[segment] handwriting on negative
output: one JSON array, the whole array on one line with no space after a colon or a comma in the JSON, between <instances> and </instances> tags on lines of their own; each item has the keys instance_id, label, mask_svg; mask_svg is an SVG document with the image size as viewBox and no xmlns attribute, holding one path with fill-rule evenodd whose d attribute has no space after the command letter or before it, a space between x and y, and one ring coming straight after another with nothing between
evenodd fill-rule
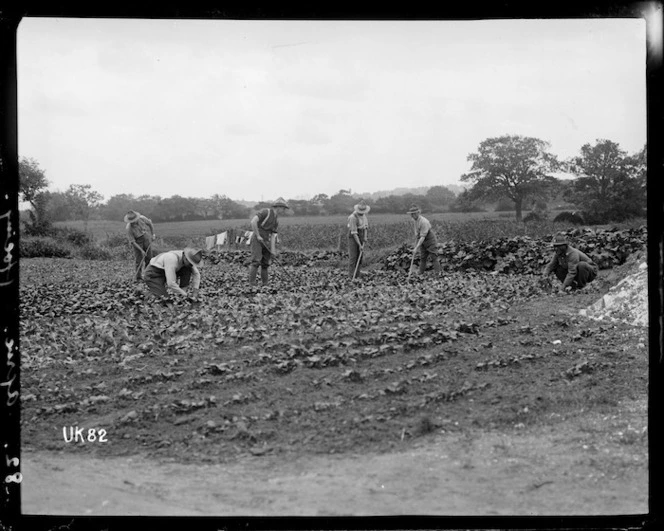
<instances>
[{"instance_id":1,"label":"handwriting on negative","mask_svg":"<svg viewBox=\"0 0 664 531\"><path fill-rule=\"evenodd\" d=\"M6 229L4 242L3 246L4 254L2 261L3 267L0 267L0 287L10 285L14 280L9 277L11 268L15 266L16 264L15 258L13 254L14 247L14 243L10 241L12 237L12 226L10 216L12 211L8 211L1 215L0 216L0 221L6 223Z\"/></svg>"}]
</instances>

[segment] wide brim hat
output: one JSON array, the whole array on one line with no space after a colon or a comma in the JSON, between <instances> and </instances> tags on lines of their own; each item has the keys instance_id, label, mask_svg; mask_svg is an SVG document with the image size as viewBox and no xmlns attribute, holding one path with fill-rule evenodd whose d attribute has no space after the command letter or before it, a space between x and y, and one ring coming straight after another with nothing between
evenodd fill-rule
<instances>
[{"instance_id":1,"label":"wide brim hat","mask_svg":"<svg viewBox=\"0 0 664 531\"><path fill-rule=\"evenodd\" d=\"M420 213L421 211L419 207L415 205L412 205L407 212L407 214Z\"/></svg>"},{"instance_id":2,"label":"wide brim hat","mask_svg":"<svg viewBox=\"0 0 664 531\"><path fill-rule=\"evenodd\" d=\"M289 209L290 207L282 197L280 197L273 203L272 207L276 208L277 207L281 207Z\"/></svg>"},{"instance_id":3,"label":"wide brim hat","mask_svg":"<svg viewBox=\"0 0 664 531\"><path fill-rule=\"evenodd\" d=\"M189 262L195 265L201 265L203 252L199 249L189 247L185 247L183 252L185 256Z\"/></svg>"},{"instance_id":4,"label":"wide brim hat","mask_svg":"<svg viewBox=\"0 0 664 531\"><path fill-rule=\"evenodd\" d=\"M138 212L134 211L128 211L126 215L124 217L124 222L127 223L132 223L137 222L140 216Z\"/></svg>"},{"instance_id":5,"label":"wide brim hat","mask_svg":"<svg viewBox=\"0 0 664 531\"><path fill-rule=\"evenodd\" d=\"M568 245L568 243L567 239L564 235L560 234L556 235L552 243L552 246L556 247L557 246L563 246Z\"/></svg>"},{"instance_id":6,"label":"wide brim hat","mask_svg":"<svg viewBox=\"0 0 664 531\"><path fill-rule=\"evenodd\" d=\"M365 214L369 213L371 207L370 206L365 204L365 205L356 204L355 206L354 204L354 212L360 214Z\"/></svg>"}]
</instances>

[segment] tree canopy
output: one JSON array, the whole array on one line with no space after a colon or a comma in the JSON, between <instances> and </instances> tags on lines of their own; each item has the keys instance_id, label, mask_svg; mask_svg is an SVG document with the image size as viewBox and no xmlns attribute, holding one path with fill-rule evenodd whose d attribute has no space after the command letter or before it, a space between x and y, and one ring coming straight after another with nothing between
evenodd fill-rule
<instances>
[{"instance_id":1,"label":"tree canopy","mask_svg":"<svg viewBox=\"0 0 664 531\"><path fill-rule=\"evenodd\" d=\"M517 220L521 221L524 202L527 198L546 196L548 189L556 180L548 174L555 171L560 167L555 156L548 151L549 147L548 143L536 138L517 135L505 135L499 137L489 138L481 142L476 153L472 153L467 157L472 164L470 172L461 176L461 180L474 183L469 193L471 198L484 198L497 195L504 195L514 201Z\"/></svg>"},{"instance_id":2,"label":"tree canopy","mask_svg":"<svg viewBox=\"0 0 664 531\"><path fill-rule=\"evenodd\" d=\"M567 197L583 208L587 215L587 221L601 222L609 220L619 221L631 217L643 215L646 204L646 148L631 156L616 143L605 139L598 139L594 145L588 144L583 145L578 156L574 157L568 161L568 169L577 176L567 193Z\"/></svg>"}]
</instances>

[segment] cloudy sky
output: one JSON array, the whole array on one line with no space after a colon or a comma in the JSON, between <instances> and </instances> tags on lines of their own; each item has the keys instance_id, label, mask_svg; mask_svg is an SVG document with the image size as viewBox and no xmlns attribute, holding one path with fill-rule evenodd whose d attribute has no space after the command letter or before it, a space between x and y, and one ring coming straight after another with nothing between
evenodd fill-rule
<instances>
[{"instance_id":1,"label":"cloudy sky","mask_svg":"<svg viewBox=\"0 0 664 531\"><path fill-rule=\"evenodd\" d=\"M486 138L507 134L533 136L549 142L553 153L564 159L577 153L583 144L607 137L632 154L646 143L645 56L645 21L636 19L434 21L216 21L26 18L20 24L18 34L18 84L19 156L37 159L51 184L49 189L64 191L71 184L89 184L107 199L114 194L207 197L219 192L237 200L311 197L317 193L335 194L341 188L363 193L402 187L456 184L469 167L467 157Z\"/></svg>"}]
</instances>

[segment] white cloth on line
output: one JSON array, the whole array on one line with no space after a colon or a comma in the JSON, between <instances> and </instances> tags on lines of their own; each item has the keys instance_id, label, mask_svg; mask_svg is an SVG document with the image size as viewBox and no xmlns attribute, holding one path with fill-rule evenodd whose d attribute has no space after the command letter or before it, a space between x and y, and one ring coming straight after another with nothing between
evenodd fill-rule
<instances>
[{"instance_id":1,"label":"white cloth on line","mask_svg":"<svg viewBox=\"0 0 664 531\"><path fill-rule=\"evenodd\" d=\"M216 245L223 245L226 243L227 237L227 231L224 232L216 235Z\"/></svg>"},{"instance_id":2,"label":"white cloth on line","mask_svg":"<svg viewBox=\"0 0 664 531\"><path fill-rule=\"evenodd\" d=\"M211 250L214 247L216 239L216 236L209 236L205 238L206 244L206 248L207 250Z\"/></svg>"}]
</instances>

